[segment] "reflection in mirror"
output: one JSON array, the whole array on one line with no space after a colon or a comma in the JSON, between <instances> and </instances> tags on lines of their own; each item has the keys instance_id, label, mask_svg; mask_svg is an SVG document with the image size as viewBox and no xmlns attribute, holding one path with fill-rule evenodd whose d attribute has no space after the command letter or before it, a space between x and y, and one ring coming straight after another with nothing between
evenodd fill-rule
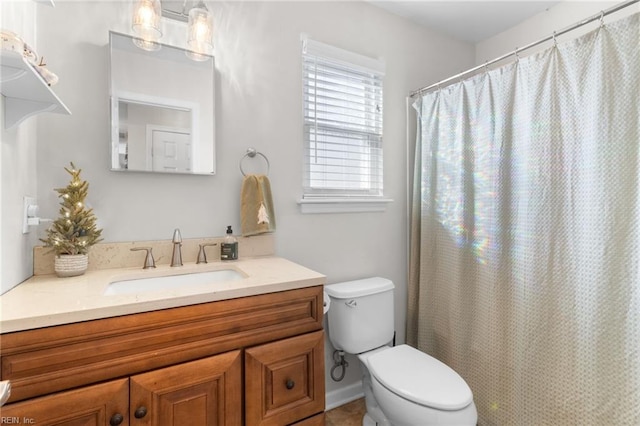
<instances>
[{"instance_id":1,"label":"reflection in mirror","mask_svg":"<svg viewBox=\"0 0 640 426\"><path fill-rule=\"evenodd\" d=\"M190 60L186 50L162 44L160 50L152 52L141 50L133 42L134 38L126 35L110 32L111 85L111 170L141 171L167 173L206 174L215 174L214 80L214 58L209 56L207 61Z\"/></svg>"}]
</instances>

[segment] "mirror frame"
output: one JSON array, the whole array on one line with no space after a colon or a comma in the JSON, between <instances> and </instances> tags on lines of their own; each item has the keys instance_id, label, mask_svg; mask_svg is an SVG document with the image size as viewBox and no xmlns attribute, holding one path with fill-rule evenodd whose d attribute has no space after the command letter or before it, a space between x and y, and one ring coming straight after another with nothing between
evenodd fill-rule
<instances>
[{"instance_id":1,"label":"mirror frame","mask_svg":"<svg viewBox=\"0 0 640 426\"><path fill-rule=\"evenodd\" d=\"M216 88L215 79L215 57L206 55L211 62L211 83L212 87L211 100L212 104L211 131L212 138L211 143L212 155L210 169L208 163L205 172L201 169L194 172L153 171L149 163L149 158L145 159L146 169L128 169L120 166L120 132L121 126L119 118L119 107L121 101L129 104L146 105L153 107L166 108L191 112L191 136L192 142L191 159L203 158L199 151L199 146L196 142L203 143L201 127L207 125L206 120L201 118L201 106L196 102L178 99L170 99L149 94L135 92L127 90L119 90L117 84L114 80L113 65L113 54L114 44L113 37L125 38L131 40L132 50L140 49L133 44L134 36L113 31L109 31L109 82L110 108L110 170L120 172L135 172L185 175L201 175L210 176L216 174L216 148L215 92ZM160 44L161 49L174 49L184 56L186 65L192 62L187 55L188 50L170 45ZM143 55L157 53L140 50ZM163 126L159 124L153 127L157 128ZM151 152L145 147L146 152ZM144 142L147 147L148 141Z\"/></svg>"}]
</instances>

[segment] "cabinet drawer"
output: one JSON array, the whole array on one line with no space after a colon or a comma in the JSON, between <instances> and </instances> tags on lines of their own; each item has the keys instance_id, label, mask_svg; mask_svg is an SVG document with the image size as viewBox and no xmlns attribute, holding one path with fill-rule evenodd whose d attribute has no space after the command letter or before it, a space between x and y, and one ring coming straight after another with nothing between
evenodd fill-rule
<instances>
[{"instance_id":1,"label":"cabinet drawer","mask_svg":"<svg viewBox=\"0 0 640 426\"><path fill-rule=\"evenodd\" d=\"M62 392L22 402L6 405L1 408L2 417L0 423L4 424L8 423L59 426L74 426L78 425L93 426L108 426L111 420L116 423L116 416L120 416L122 426L129 425L129 379L120 379L71 391Z\"/></svg>"},{"instance_id":2,"label":"cabinet drawer","mask_svg":"<svg viewBox=\"0 0 640 426\"><path fill-rule=\"evenodd\" d=\"M322 286L306 288L117 317L1 335L1 380L12 380L11 402L120 377L124 377L241 348L260 344L322 329Z\"/></svg>"},{"instance_id":3,"label":"cabinet drawer","mask_svg":"<svg viewBox=\"0 0 640 426\"><path fill-rule=\"evenodd\" d=\"M293 423L324 411L325 401L324 374L324 333L319 331L247 349L245 355L245 410L247 426L266 425L280 426Z\"/></svg>"}]
</instances>

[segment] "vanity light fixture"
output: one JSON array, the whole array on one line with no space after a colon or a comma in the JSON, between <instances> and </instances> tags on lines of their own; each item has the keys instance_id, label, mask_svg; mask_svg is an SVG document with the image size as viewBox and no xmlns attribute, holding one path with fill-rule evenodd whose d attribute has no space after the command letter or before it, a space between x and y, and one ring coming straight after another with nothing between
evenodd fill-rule
<instances>
[{"instance_id":1,"label":"vanity light fixture","mask_svg":"<svg viewBox=\"0 0 640 426\"><path fill-rule=\"evenodd\" d=\"M160 45L158 42L162 34L160 27L161 9L160 0L139 0L134 3L132 29L136 37L133 42L139 47L148 51L160 50Z\"/></svg>"},{"instance_id":2,"label":"vanity light fixture","mask_svg":"<svg viewBox=\"0 0 640 426\"><path fill-rule=\"evenodd\" d=\"M207 61L213 53L213 15L208 9L203 0L134 0L133 19L132 28L136 38L134 42L138 47L150 51L157 50L161 47L159 40L162 35L160 24L161 16L186 23L186 40L187 48L186 55L191 59L197 61Z\"/></svg>"}]
</instances>

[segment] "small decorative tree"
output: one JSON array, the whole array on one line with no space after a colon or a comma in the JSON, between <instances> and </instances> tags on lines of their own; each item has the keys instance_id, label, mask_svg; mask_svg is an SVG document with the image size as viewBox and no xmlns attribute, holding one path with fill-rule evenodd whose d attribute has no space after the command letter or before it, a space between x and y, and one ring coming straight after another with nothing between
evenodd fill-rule
<instances>
[{"instance_id":1,"label":"small decorative tree","mask_svg":"<svg viewBox=\"0 0 640 426\"><path fill-rule=\"evenodd\" d=\"M89 184L80 178L81 169L76 169L71 161L71 169L64 168L71 176L70 183L64 188L55 188L61 199L59 213L60 217L56 219L47 231L47 238L40 240L58 256L66 254L71 255L86 255L91 246L102 240L101 235L102 230L96 227L96 218L91 208L86 208L85 201L88 192Z\"/></svg>"}]
</instances>

